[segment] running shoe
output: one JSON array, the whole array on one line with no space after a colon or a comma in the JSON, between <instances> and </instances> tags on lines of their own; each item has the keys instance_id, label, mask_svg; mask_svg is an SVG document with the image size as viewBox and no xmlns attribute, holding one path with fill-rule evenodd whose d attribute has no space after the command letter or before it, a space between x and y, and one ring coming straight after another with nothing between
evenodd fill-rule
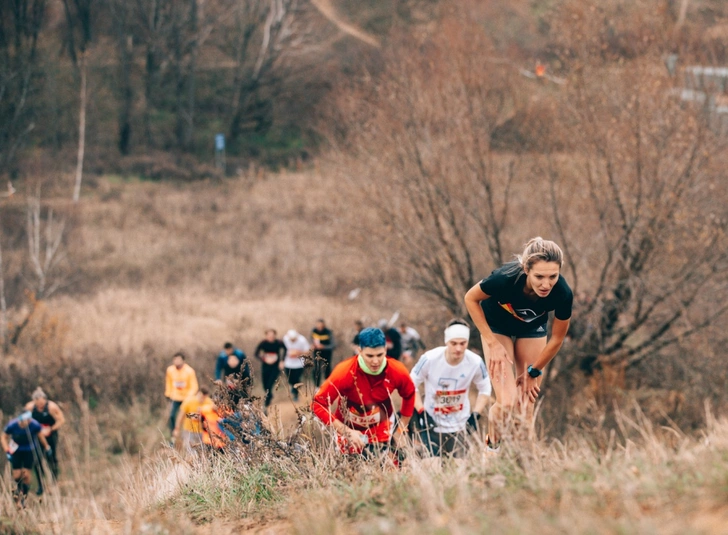
<instances>
[{"instance_id":1,"label":"running shoe","mask_svg":"<svg viewBox=\"0 0 728 535\"><path fill-rule=\"evenodd\" d=\"M496 443L492 442L489 436L490 435L486 435L486 453L494 454L498 454L500 452L501 446L500 442Z\"/></svg>"}]
</instances>

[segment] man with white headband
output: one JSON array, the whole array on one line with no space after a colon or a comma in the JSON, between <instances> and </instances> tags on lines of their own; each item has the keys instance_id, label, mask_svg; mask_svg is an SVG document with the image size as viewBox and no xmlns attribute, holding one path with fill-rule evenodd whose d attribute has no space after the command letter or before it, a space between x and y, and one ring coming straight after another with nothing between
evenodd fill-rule
<instances>
[{"instance_id":1,"label":"man with white headband","mask_svg":"<svg viewBox=\"0 0 728 535\"><path fill-rule=\"evenodd\" d=\"M463 320L453 320L446 329L444 338L445 346L438 347L423 354L410 374L417 390L415 397L416 421L419 428L422 442L432 455L439 456L444 455L458 457L464 455L466 443L466 431L477 431L480 415L486 405L491 394L491 384L483 359L467 348L470 336L470 330ZM470 409L469 390L473 382L479 392L472 413ZM423 403L421 386L424 382L425 387Z\"/></svg>"}]
</instances>

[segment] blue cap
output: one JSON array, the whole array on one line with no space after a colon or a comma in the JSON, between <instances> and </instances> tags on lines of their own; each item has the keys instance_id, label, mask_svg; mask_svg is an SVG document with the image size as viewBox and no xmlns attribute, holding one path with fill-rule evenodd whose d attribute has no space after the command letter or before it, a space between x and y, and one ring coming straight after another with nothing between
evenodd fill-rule
<instances>
[{"instance_id":1,"label":"blue cap","mask_svg":"<svg viewBox=\"0 0 728 535\"><path fill-rule=\"evenodd\" d=\"M384 334L379 328L365 328L358 334L359 346L363 348L376 348L386 346L386 339Z\"/></svg>"},{"instance_id":2,"label":"blue cap","mask_svg":"<svg viewBox=\"0 0 728 535\"><path fill-rule=\"evenodd\" d=\"M32 412L30 411L25 411L19 415L18 420L23 421L29 420L32 419Z\"/></svg>"}]
</instances>

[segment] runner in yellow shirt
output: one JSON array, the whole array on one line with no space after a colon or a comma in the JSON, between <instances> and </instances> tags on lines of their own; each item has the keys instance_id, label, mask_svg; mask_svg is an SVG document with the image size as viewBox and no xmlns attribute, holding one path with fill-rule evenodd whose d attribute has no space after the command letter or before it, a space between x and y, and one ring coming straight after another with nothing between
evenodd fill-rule
<instances>
[{"instance_id":1,"label":"runner in yellow shirt","mask_svg":"<svg viewBox=\"0 0 728 535\"><path fill-rule=\"evenodd\" d=\"M201 387L197 393L187 397L182 403L179 410L173 431L173 437L176 439L181 438L182 450L191 451L193 447L202 444L202 436L203 430L201 414L213 408L214 404L209 395L209 389L206 387Z\"/></svg>"},{"instance_id":2,"label":"runner in yellow shirt","mask_svg":"<svg viewBox=\"0 0 728 535\"><path fill-rule=\"evenodd\" d=\"M170 400L170 411L168 424L171 432L173 432L176 424L178 412L183 401L188 397L198 391L198 383L195 372L189 365L185 363L185 355L179 351L173 356L172 365L167 368L166 375L165 397Z\"/></svg>"}]
</instances>

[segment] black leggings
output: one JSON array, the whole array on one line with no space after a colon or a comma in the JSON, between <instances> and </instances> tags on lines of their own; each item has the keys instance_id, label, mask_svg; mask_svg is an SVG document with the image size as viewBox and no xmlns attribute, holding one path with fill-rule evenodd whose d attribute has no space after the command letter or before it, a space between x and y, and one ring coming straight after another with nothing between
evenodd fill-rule
<instances>
[{"instance_id":1,"label":"black leggings","mask_svg":"<svg viewBox=\"0 0 728 535\"><path fill-rule=\"evenodd\" d=\"M273 389L280 372L278 363L269 365L270 364L262 363L262 382L264 391L266 395L265 400L265 406L268 407L272 401L273 395Z\"/></svg>"},{"instance_id":2,"label":"black leggings","mask_svg":"<svg viewBox=\"0 0 728 535\"><path fill-rule=\"evenodd\" d=\"M298 389L294 386L301 382L301 378L304 372L304 368L293 369L289 368L285 368L285 372L287 376L291 391L292 395L298 395Z\"/></svg>"},{"instance_id":3,"label":"black leggings","mask_svg":"<svg viewBox=\"0 0 728 535\"><path fill-rule=\"evenodd\" d=\"M58 446L58 433L54 430L46 439L49 445L52 449L52 454L50 459L46 458L53 479L57 479L59 471L58 468L58 454L57 450ZM45 476L45 467L40 459L35 463L34 467L39 489L43 490L43 480Z\"/></svg>"},{"instance_id":4,"label":"black leggings","mask_svg":"<svg viewBox=\"0 0 728 535\"><path fill-rule=\"evenodd\" d=\"M466 435L464 432L450 433L438 433L433 430L420 430L420 439L432 456L443 456L461 458L465 456L467 448Z\"/></svg>"}]
</instances>

